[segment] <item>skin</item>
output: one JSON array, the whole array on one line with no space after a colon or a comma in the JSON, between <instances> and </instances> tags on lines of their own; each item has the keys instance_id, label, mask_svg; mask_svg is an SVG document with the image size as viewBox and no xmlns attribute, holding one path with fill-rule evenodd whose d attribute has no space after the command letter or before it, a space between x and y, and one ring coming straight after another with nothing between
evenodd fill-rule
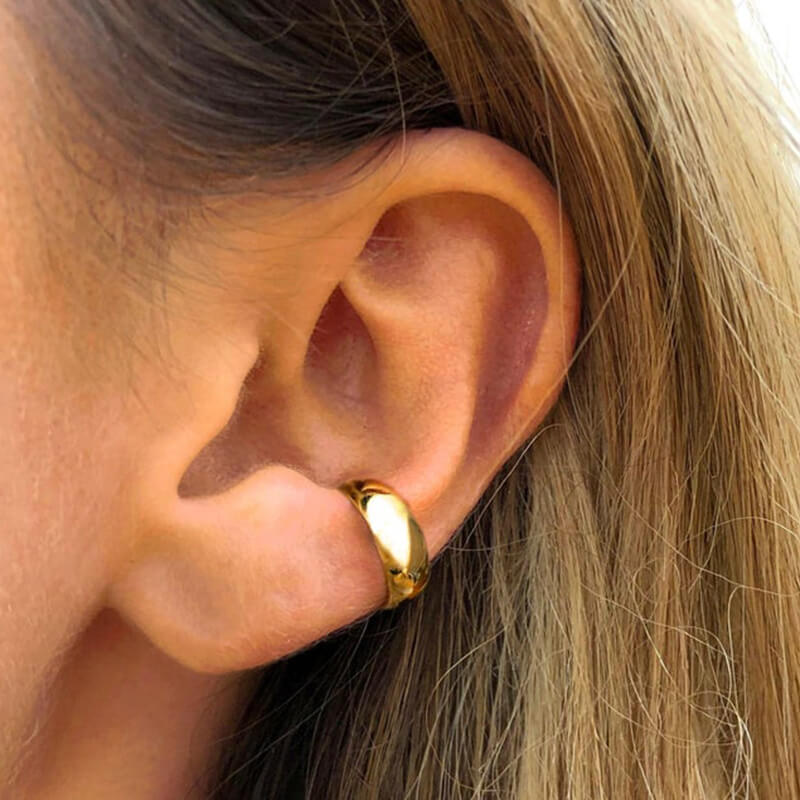
<instances>
[{"instance_id":1,"label":"skin","mask_svg":"<svg viewBox=\"0 0 800 800\"><path fill-rule=\"evenodd\" d=\"M45 124L31 112L32 68L7 20L0 20L0 425L4 445L0 452L0 787L12 798L202 797L194 784L247 694L249 672L370 614L383 603L384 587L380 563L362 520L334 486L351 477L374 477L394 487L412 508L435 558L502 464L538 426L558 395L575 342L580 304L577 254L553 188L528 159L485 135L461 130L414 132L354 181L342 180L355 161L271 187L264 193L206 201L163 252L163 292L137 291L125 276L136 272L120 246L133 222L148 226L147 210L134 219L124 189L106 193L70 165Z\"/></svg>"}]
</instances>

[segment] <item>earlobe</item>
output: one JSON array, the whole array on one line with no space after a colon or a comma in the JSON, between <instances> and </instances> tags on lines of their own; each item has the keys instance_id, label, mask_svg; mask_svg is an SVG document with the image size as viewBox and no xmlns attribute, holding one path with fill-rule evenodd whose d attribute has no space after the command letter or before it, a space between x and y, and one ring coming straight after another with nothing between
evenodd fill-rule
<instances>
[{"instance_id":1,"label":"earlobe","mask_svg":"<svg viewBox=\"0 0 800 800\"><path fill-rule=\"evenodd\" d=\"M187 408L182 439L163 421L160 441L173 463L191 464L177 485L155 458L141 469L149 478L149 504L139 538L110 595L113 605L175 658L204 672L245 669L290 653L376 609L384 600L383 570L370 535L337 486L352 478L375 478L394 488L407 502L423 530L431 557L440 552L501 465L541 420L558 395L574 345L579 311L577 253L553 187L527 158L483 134L454 130L411 134L358 181L287 211L279 202L250 203L247 225L208 232L238 294L220 285L221 301L229 309L246 285L247 322L224 341L211 325L194 328L183 357L188 372L206 376L183 387ZM198 356L204 336L208 346L262 355L239 385L225 384L232 415L220 434L203 441L212 409L203 388L214 378ZM279 276L284 269L294 289L265 284L263 273ZM330 172L303 177L306 190L332 181ZM216 305L207 301L186 318L214 316Z\"/></svg>"}]
</instances>

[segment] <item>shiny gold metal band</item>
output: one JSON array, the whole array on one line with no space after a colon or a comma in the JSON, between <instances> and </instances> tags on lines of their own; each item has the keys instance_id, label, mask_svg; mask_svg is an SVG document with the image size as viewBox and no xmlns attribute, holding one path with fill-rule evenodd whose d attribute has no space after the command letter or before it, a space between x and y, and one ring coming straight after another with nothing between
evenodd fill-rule
<instances>
[{"instance_id":1,"label":"shiny gold metal band","mask_svg":"<svg viewBox=\"0 0 800 800\"><path fill-rule=\"evenodd\" d=\"M351 480L338 487L352 502L368 524L384 567L388 590L388 598L383 608L394 608L403 600L412 598L421 592L428 580L430 567L426 543L422 531L403 500L387 486L375 480Z\"/></svg>"}]
</instances>

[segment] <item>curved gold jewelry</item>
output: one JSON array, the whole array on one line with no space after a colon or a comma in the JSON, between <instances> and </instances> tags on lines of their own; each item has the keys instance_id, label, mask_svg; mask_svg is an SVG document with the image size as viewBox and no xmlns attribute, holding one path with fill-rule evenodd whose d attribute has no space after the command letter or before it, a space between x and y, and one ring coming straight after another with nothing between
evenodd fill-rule
<instances>
[{"instance_id":1,"label":"curved gold jewelry","mask_svg":"<svg viewBox=\"0 0 800 800\"><path fill-rule=\"evenodd\" d=\"M388 590L388 598L383 608L394 608L402 601L418 595L426 585L429 575L429 561L426 543L422 531L405 503L392 489L376 480L350 480L338 487L352 502L368 524L384 567Z\"/></svg>"}]
</instances>

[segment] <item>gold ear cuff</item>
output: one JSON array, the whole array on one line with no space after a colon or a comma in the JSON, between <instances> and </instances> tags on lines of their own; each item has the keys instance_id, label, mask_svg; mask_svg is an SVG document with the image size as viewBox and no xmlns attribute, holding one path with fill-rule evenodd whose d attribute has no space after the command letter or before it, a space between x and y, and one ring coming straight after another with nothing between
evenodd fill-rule
<instances>
[{"instance_id":1,"label":"gold ear cuff","mask_svg":"<svg viewBox=\"0 0 800 800\"><path fill-rule=\"evenodd\" d=\"M388 591L387 600L383 608L389 609L395 607L404 600L412 598L420 593L428 581L430 567L427 548L423 533L406 504L392 489L376 480L349 480L338 487L353 503L368 525L384 567Z\"/></svg>"}]
</instances>

